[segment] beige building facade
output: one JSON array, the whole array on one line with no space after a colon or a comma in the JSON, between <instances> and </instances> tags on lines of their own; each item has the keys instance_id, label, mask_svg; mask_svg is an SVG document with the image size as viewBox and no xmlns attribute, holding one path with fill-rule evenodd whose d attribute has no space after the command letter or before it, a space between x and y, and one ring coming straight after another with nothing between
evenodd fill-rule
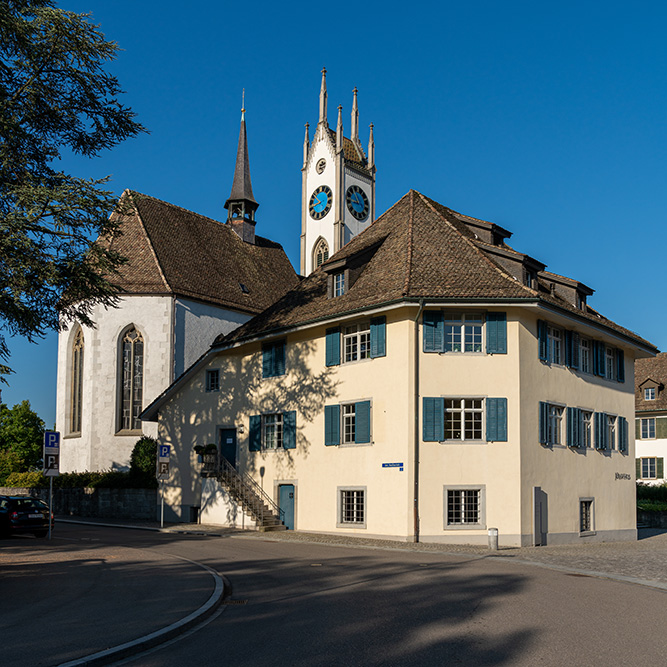
<instances>
[{"instance_id":1,"label":"beige building facade","mask_svg":"<svg viewBox=\"0 0 667 667\"><path fill-rule=\"evenodd\" d=\"M633 371L635 358L655 355L654 346L598 314L586 303L593 290L580 283L548 272L539 262L507 246L508 230L455 212L412 191L273 306L227 336L218 337L208 353L146 409L142 418L157 422L159 441L172 447L171 476L165 483L170 517L188 521L196 507L203 522L250 527L260 522L249 506L232 493L225 475L204 476L195 447L214 444L219 456L278 506L288 528L304 531L431 542L486 544L489 528L498 528L501 546L636 539L635 486Z\"/></svg>"}]
</instances>

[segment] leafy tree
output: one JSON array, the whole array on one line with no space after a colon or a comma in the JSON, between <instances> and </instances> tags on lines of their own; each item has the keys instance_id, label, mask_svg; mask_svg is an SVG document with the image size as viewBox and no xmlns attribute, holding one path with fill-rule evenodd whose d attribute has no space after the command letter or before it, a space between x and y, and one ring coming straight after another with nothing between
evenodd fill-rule
<instances>
[{"instance_id":1,"label":"leafy tree","mask_svg":"<svg viewBox=\"0 0 667 667\"><path fill-rule=\"evenodd\" d=\"M153 488L157 486L156 476L157 456L157 452L158 444L157 440L149 436L143 436L138 440L133 449L130 459L130 469L129 473L131 480L138 483L142 483L148 488Z\"/></svg>"},{"instance_id":2,"label":"leafy tree","mask_svg":"<svg viewBox=\"0 0 667 667\"><path fill-rule=\"evenodd\" d=\"M0 330L35 341L48 330L56 330L74 318L89 326L93 304L115 305L118 292L112 282L114 272L124 260L103 241L118 232L118 223L108 219L116 204L114 195L103 187L109 178L83 179L61 172L56 165L63 152L92 157L145 130L134 118L135 114L117 100L122 91L116 78L103 71L102 64L115 58L118 48L82 15L56 8L54 0L0 0L0 258ZM6 337L0 333L0 363L8 360L9 352ZM0 377L12 370L1 364Z\"/></svg>"},{"instance_id":3,"label":"leafy tree","mask_svg":"<svg viewBox=\"0 0 667 667\"><path fill-rule=\"evenodd\" d=\"M43 444L45 425L43 421L31 408L29 401L25 400L10 409L6 404L0 404L0 470L7 472L23 472L39 468L42 464Z\"/></svg>"}]
</instances>

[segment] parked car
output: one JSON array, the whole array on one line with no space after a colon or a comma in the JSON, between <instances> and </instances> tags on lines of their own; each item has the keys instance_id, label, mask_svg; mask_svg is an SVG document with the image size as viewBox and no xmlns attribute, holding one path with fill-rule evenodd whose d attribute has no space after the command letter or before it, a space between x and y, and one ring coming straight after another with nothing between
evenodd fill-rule
<instances>
[{"instance_id":1,"label":"parked car","mask_svg":"<svg viewBox=\"0 0 667 667\"><path fill-rule=\"evenodd\" d=\"M28 496L10 496L0 495L0 536L6 537L12 534L31 533L39 538L47 536L49 524L49 507L44 501ZM54 520L52 512L50 516L52 530L54 525Z\"/></svg>"}]
</instances>

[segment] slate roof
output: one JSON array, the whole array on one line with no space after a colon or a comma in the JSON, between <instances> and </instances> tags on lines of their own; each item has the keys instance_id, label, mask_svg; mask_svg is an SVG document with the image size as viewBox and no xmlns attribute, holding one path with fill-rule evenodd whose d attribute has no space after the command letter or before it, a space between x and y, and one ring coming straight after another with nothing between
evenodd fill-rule
<instances>
[{"instance_id":1,"label":"slate roof","mask_svg":"<svg viewBox=\"0 0 667 667\"><path fill-rule=\"evenodd\" d=\"M355 144L353 140L347 137L343 136L343 151L346 162L360 170L369 172L368 161L363 150L360 145ZM333 146L336 146L337 137L336 130L329 128L328 131Z\"/></svg>"},{"instance_id":2,"label":"slate roof","mask_svg":"<svg viewBox=\"0 0 667 667\"><path fill-rule=\"evenodd\" d=\"M260 313L298 283L299 279L280 245L256 235L256 245L243 242L230 226L147 195L126 191L122 196L133 205L134 212L122 216L121 234L111 241L111 247L129 260L112 280L127 294L170 294L194 299L252 314Z\"/></svg>"},{"instance_id":3,"label":"slate roof","mask_svg":"<svg viewBox=\"0 0 667 667\"><path fill-rule=\"evenodd\" d=\"M355 237L312 274L265 311L228 335L218 337L213 346L223 346L258 336L278 333L290 328L403 301L417 300L473 302L544 302L627 337L636 344L655 350L653 346L632 332L605 318L591 308L579 309L550 291L549 286L538 281L537 289L529 288L508 273L475 240L475 236L462 220L463 216L415 191L411 190L364 231ZM343 296L329 298L327 292L327 272L346 264L356 279Z\"/></svg>"},{"instance_id":4,"label":"slate roof","mask_svg":"<svg viewBox=\"0 0 667 667\"><path fill-rule=\"evenodd\" d=\"M667 387L667 353L659 353L654 358L640 359L635 360L635 406L637 412L667 410L667 392L664 387ZM644 400L644 396L641 386L648 379L655 381L659 385L663 385L663 388L656 392L656 399L648 401Z\"/></svg>"}]
</instances>

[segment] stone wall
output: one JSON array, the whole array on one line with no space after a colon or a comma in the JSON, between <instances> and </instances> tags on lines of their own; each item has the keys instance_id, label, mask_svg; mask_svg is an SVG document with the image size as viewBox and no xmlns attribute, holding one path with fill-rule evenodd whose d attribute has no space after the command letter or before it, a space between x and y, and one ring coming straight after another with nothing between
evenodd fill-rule
<instances>
[{"instance_id":1,"label":"stone wall","mask_svg":"<svg viewBox=\"0 0 667 667\"><path fill-rule=\"evenodd\" d=\"M158 491L153 489L67 488L69 489L53 489L53 512L57 515L65 515L114 519L126 519L157 520L158 512ZM48 489L4 488L0 487L0 494L9 495L29 495L40 498L48 502Z\"/></svg>"},{"instance_id":2,"label":"stone wall","mask_svg":"<svg viewBox=\"0 0 667 667\"><path fill-rule=\"evenodd\" d=\"M667 512L653 512L637 511L637 520L638 524L643 524L653 528L667 528Z\"/></svg>"}]
</instances>

